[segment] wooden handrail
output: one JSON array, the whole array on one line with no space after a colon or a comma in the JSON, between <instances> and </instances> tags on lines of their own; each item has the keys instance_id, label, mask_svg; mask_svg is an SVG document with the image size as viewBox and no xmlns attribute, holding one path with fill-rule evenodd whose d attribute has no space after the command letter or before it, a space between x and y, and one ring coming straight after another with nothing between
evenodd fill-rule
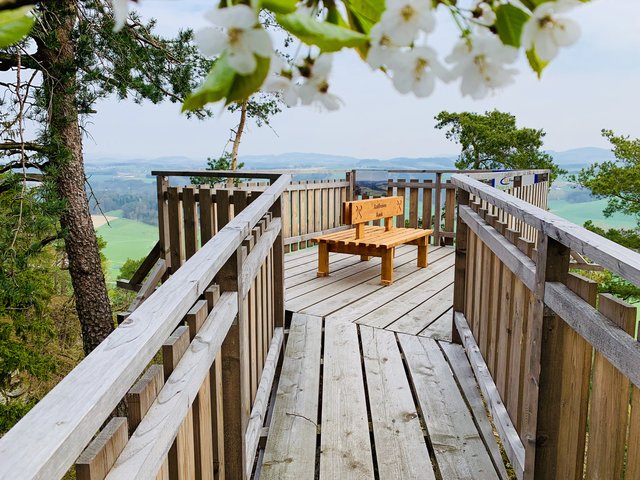
<instances>
[{"instance_id":1,"label":"wooden handrail","mask_svg":"<svg viewBox=\"0 0 640 480\"><path fill-rule=\"evenodd\" d=\"M475 179L465 175L452 175L453 184L484 200L537 229L544 234L554 239L635 284L640 286L640 254L635 252L547 211L487 185Z\"/></svg>"},{"instance_id":2,"label":"wooden handrail","mask_svg":"<svg viewBox=\"0 0 640 480\"><path fill-rule=\"evenodd\" d=\"M73 370L19 422L0 440L0 479L31 478L58 478L62 477L139 376L178 323L187 313L238 249L251 230L276 203L290 182L290 175L281 175L271 186L204 245L100 345Z\"/></svg>"}]
</instances>

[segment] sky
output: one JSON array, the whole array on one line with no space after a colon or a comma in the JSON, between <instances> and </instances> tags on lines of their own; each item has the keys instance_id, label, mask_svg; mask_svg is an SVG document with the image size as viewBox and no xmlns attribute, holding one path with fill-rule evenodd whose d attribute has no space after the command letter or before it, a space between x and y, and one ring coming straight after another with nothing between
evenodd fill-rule
<instances>
[{"instance_id":1,"label":"sky","mask_svg":"<svg viewBox=\"0 0 640 480\"><path fill-rule=\"evenodd\" d=\"M515 83L479 101L462 97L457 83L447 85L440 83L430 97L421 99L396 92L388 78L380 72L373 72L354 52L344 51L335 55L330 90L344 101L344 106L336 112L327 112L313 106L286 108L271 121L272 129L250 125L240 148L240 155L263 155L293 152L321 153L362 158L425 157L458 153L458 147L445 138L443 131L434 129L434 116L443 110L454 112L467 111L482 112L495 109L515 114L519 126L542 128L546 132L545 149L559 151L583 147L610 147L599 132L605 127L619 134L640 138L640 0L596 0L574 10L570 15L580 24L582 35L577 44L563 50L538 80L522 57L516 66L520 72ZM99 103L89 126L91 137L85 140L85 154L90 158L154 158L168 156L184 156L197 159L220 155L227 145L231 128L238 123L237 117L227 112L203 121L186 119L175 104L152 105L106 99ZM142 16L157 18L160 33L169 35L184 27L200 28L207 24L202 15L216 3L211 0L143 0L136 7ZM429 42L443 58L449 53L456 38L456 30L448 18L440 14L435 32Z\"/></svg>"}]
</instances>

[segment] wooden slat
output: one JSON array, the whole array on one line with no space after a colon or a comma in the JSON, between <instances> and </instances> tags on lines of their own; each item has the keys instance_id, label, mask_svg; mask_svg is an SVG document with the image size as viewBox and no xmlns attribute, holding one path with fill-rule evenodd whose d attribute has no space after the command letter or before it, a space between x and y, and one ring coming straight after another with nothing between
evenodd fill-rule
<instances>
[{"instance_id":1,"label":"wooden slat","mask_svg":"<svg viewBox=\"0 0 640 480\"><path fill-rule=\"evenodd\" d=\"M391 479L401 478L414 479L435 479L435 477L416 408L413 399L410 386L407 380L395 336L392 332L362 326L360 330L362 341L368 395L374 434L378 472L380 478Z\"/></svg>"},{"instance_id":2,"label":"wooden slat","mask_svg":"<svg viewBox=\"0 0 640 480\"><path fill-rule=\"evenodd\" d=\"M184 215L185 252L185 256L186 260L192 257L198 249L198 221L197 214L198 212L195 197L195 189L191 187L184 187L182 191L182 200Z\"/></svg>"},{"instance_id":3,"label":"wooden slat","mask_svg":"<svg viewBox=\"0 0 640 480\"><path fill-rule=\"evenodd\" d=\"M325 336L323 368L322 417L322 431L320 447L320 480L374 478L374 473L368 424L363 375L361 365L357 327L353 323L335 322L326 322L325 327Z\"/></svg>"},{"instance_id":4,"label":"wooden slat","mask_svg":"<svg viewBox=\"0 0 640 480\"><path fill-rule=\"evenodd\" d=\"M501 480L509 480L510 478L506 470L500 449L497 443L494 433L494 428L487 417L487 413L485 405L479 389L477 381L470 366L469 361L462 346L453 344L446 342L438 342L445 355L473 416L479 432L483 439L494 466Z\"/></svg>"},{"instance_id":5,"label":"wooden slat","mask_svg":"<svg viewBox=\"0 0 640 480\"><path fill-rule=\"evenodd\" d=\"M397 191L397 195L402 201L402 209L400 214L396 216L396 227L400 227L405 228L405 213L404 209L405 195L405 189L404 185L406 184L405 180L399 178L398 183Z\"/></svg>"},{"instance_id":6,"label":"wooden slat","mask_svg":"<svg viewBox=\"0 0 640 480\"><path fill-rule=\"evenodd\" d=\"M433 191L432 182L428 182L422 190L422 199L423 203L422 216L422 228L427 229L431 229L432 223L432 203Z\"/></svg>"},{"instance_id":7,"label":"wooden slat","mask_svg":"<svg viewBox=\"0 0 640 480\"><path fill-rule=\"evenodd\" d=\"M497 431L502 441L506 454L514 469L518 479L522 479L524 474L525 452L523 444L511 420L498 391L475 342L468 324L462 313L454 312L454 322L458 330L471 366L477 379Z\"/></svg>"},{"instance_id":8,"label":"wooden slat","mask_svg":"<svg viewBox=\"0 0 640 480\"><path fill-rule=\"evenodd\" d=\"M190 404L171 447L168 453L168 459L169 475L171 479L185 480L195 478L195 450L194 443L193 414ZM165 381L167 381L175 369L190 345L189 330L187 326L180 326L175 331L163 345L162 350Z\"/></svg>"},{"instance_id":9,"label":"wooden slat","mask_svg":"<svg viewBox=\"0 0 640 480\"><path fill-rule=\"evenodd\" d=\"M212 201L212 195L210 187L201 186L199 190L199 202L200 208L199 207L200 220L200 233L201 245L202 245L212 238L215 232L215 207Z\"/></svg>"},{"instance_id":10,"label":"wooden slat","mask_svg":"<svg viewBox=\"0 0 640 480\"><path fill-rule=\"evenodd\" d=\"M418 228L418 204L419 188L417 184L417 180L411 179L409 186L409 226L412 228Z\"/></svg>"},{"instance_id":11,"label":"wooden slat","mask_svg":"<svg viewBox=\"0 0 640 480\"><path fill-rule=\"evenodd\" d=\"M122 417L113 418L83 452L76 462L76 476L77 480L103 480L106 476L127 443L128 437L127 419Z\"/></svg>"},{"instance_id":12,"label":"wooden slat","mask_svg":"<svg viewBox=\"0 0 640 480\"><path fill-rule=\"evenodd\" d=\"M491 479L497 478L497 474L476 428L469 410L459 391L451 371L436 341L428 338L397 334L408 365L410 374L420 405L442 478L458 478Z\"/></svg>"},{"instance_id":13,"label":"wooden slat","mask_svg":"<svg viewBox=\"0 0 640 480\"><path fill-rule=\"evenodd\" d=\"M293 314L277 391L273 415L260 474L261 478L278 480L286 478L297 479L313 478L315 469L317 422L320 376L320 363L322 318L298 314Z\"/></svg>"},{"instance_id":14,"label":"wooden slat","mask_svg":"<svg viewBox=\"0 0 640 480\"><path fill-rule=\"evenodd\" d=\"M439 319L443 314L451 309L453 298L453 269L450 269L441 275L429 281L426 285L434 281L443 281L447 286L430 297L421 304L416 307L388 326L387 329L394 331L412 334L417 334ZM442 280L438 280L440 276L444 276Z\"/></svg>"},{"instance_id":15,"label":"wooden slat","mask_svg":"<svg viewBox=\"0 0 640 480\"><path fill-rule=\"evenodd\" d=\"M171 263L171 273L175 273L182 264L184 260L183 225L182 218L183 214L181 204L179 200L180 187L169 187L168 192L169 232L170 246L169 244Z\"/></svg>"},{"instance_id":16,"label":"wooden slat","mask_svg":"<svg viewBox=\"0 0 640 480\"><path fill-rule=\"evenodd\" d=\"M621 478L624 466L625 446L630 385L628 379L612 365L600 354L596 353L593 366L593 381L589 428L589 446L587 452L587 478ZM630 335L635 335L636 309L622 301L608 294L599 295L598 310Z\"/></svg>"},{"instance_id":17,"label":"wooden slat","mask_svg":"<svg viewBox=\"0 0 640 480\"><path fill-rule=\"evenodd\" d=\"M210 373L207 373L203 382L194 401L192 410L193 414L194 454L196 479L202 479L213 480L214 476L213 444L212 431L212 417L211 386ZM208 304L207 300L200 300L194 306L187 315L185 319L189 330L189 337L192 342L208 316Z\"/></svg>"}]
</instances>

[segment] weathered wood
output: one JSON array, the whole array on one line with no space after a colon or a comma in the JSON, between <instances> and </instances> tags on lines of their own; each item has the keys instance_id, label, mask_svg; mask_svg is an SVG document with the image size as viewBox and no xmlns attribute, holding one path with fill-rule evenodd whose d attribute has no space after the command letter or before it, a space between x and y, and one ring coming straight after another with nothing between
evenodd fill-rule
<instances>
[{"instance_id":1,"label":"weathered wood","mask_svg":"<svg viewBox=\"0 0 640 480\"><path fill-rule=\"evenodd\" d=\"M337 322L327 323L325 325L325 337L323 369L322 416L322 432L320 444L320 480L374 478L374 473L368 425L363 375L361 366L357 326L351 323Z\"/></svg>"},{"instance_id":2,"label":"weathered wood","mask_svg":"<svg viewBox=\"0 0 640 480\"><path fill-rule=\"evenodd\" d=\"M409 368L410 377L417 395L442 478L458 478L495 479L497 475L474 423L468 408L459 391L451 371L436 341L428 338L399 334L398 337Z\"/></svg>"},{"instance_id":3,"label":"weathered wood","mask_svg":"<svg viewBox=\"0 0 640 480\"><path fill-rule=\"evenodd\" d=\"M440 347L443 351L446 357L466 401L469 406L475 422L495 468L501 480L509 480L509 476L506 470L502 456L494 434L492 425L487 417L486 407L480 392L477 381L470 366L469 361L462 346L445 342L439 342Z\"/></svg>"},{"instance_id":4,"label":"weathered wood","mask_svg":"<svg viewBox=\"0 0 640 480\"><path fill-rule=\"evenodd\" d=\"M434 245L440 245L440 237L442 214L441 210L442 192L442 172L438 172L434 175L436 176L435 187L435 197L434 230Z\"/></svg>"},{"instance_id":5,"label":"weathered wood","mask_svg":"<svg viewBox=\"0 0 640 480\"><path fill-rule=\"evenodd\" d=\"M184 224L185 250L185 259L187 260L193 256L198 248L198 214L195 197L195 190L191 187L184 187L182 191L182 200L184 216L183 220Z\"/></svg>"},{"instance_id":6,"label":"weathered wood","mask_svg":"<svg viewBox=\"0 0 640 480\"><path fill-rule=\"evenodd\" d=\"M83 452L75 463L77 480L103 480L107 475L127 443L128 437L127 419L122 417L114 417Z\"/></svg>"},{"instance_id":7,"label":"weathered wood","mask_svg":"<svg viewBox=\"0 0 640 480\"><path fill-rule=\"evenodd\" d=\"M515 471L517 478L522 479L524 474L525 452L524 446L506 410L495 384L481 355L463 314L458 313L453 316L471 365L496 427L504 446L505 452Z\"/></svg>"},{"instance_id":8,"label":"weathered wood","mask_svg":"<svg viewBox=\"0 0 640 480\"><path fill-rule=\"evenodd\" d=\"M65 473L152 359L171 332L209 285L229 257L241 244L250 229L268 210L287 185L291 177L283 175L234 220L233 224L222 230L171 277L80 364L71 372L10 431L0 439L0 455L3 459L1 473L9 478L59 478Z\"/></svg>"},{"instance_id":9,"label":"weathered wood","mask_svg":"<svg viewBox=\"0 0 640 480\"><path fill-rule=\"evenodd\" d=\"M410 386L405 375L401 355L397 345L396 338L392 332L362 326L360 329L369 402L375 442L378 473L381 478L389 479L398 478L431 478L435 480L435 476L424 439L419 417L413 399Z\"/></svg>"},{"instance_id":10,"label":"weathered wood","mask_svg":"<svg viewBox=\"0 0 640 480\"><path fill-rule=\"evenodd\" d=\"M276 240L281 230L281 222L279 218L275 218L270 224L269 228L263 233L255 246L253 246L249 254L243 263L242 270L242 286L243 290L240 294L244 297L248 292L252 281L259 273L259 271Z\"/></svg>"},{"instance_id":11,"label":"weathered wood","mask_svg":"<svg viewBox=\"0 0 640 480\"><path fill-rule=\"evenodd\" d=\"M169 186L169 179L165 176L157 176L156 181L156 192L158 215L159 243L158 241L160 257L165 259L168 267L170 267L170 235L169 214L167 198L167 193Z\"/></svg>"},{"instance_id":12,"label":"weathered wood","mask_svg":"<svg viewBox=\"0 0 640 480\"><path fill-rule=\"evenodd\" d=\"M596 352L593 365L592 395L589 422L589 434L586 471L588 478L622 478L624 469L626 435L630 388L629 380L600 354ZM600 294L598 304L598 311L630 336L635 335L636 321L636 308L608 294ZM628 462L639 460L629 458Z\"/></svg>"},{"instance_id":13,"label":"weathered wood","mask_svg":"<svg viewBox=\"0 0 640 480\"><path fill-rule=\"evenodd\" d=\"M127 394L127 406L129 433L132 434L148 411L164 385L163 365L153 364L145 373L135 385L131 388Z\"/></svg>"},{"instance_id":14,"label":"weathered wood","mask_svg":"<svg viewBox=\"0 0 640 480\"><path fill-rule=\"evenodd\" d=\"M273 416L260 474L261 478L279 480L285 478L313 478L315 469L317 422L320 376L320 361L322 326L322 319L318 317L294 314L292 320L276 397Z\"/></svg>"},{"instance_id":15,"label":"weathered wood","mask_svg":"<svg viewBox=\"0 0 640 480\"><path fill-rule=\"evenodd\" d=\"M273 337L263 369L262 374L258 388L258 392L255 399L245 435L245 442L247 446L248 458L247 467L247 477L250 477L253 466L253 461L258 445L260 434L265 417L269 399L271 393L277 365L280 358L284 336L282 328L276 328Z\"/></svg>"},{"instance_id":16,"label":"weathered wood","mask_svg":"<svg viewBox=\"0 0 640 480\"><path fill-rule=\"evenodd\" d=\"M212 201L212 193L210 187L206 186L201 186L199 189L199 209L200 219L199 223L200 227L200 235L201 245L203 245L212 238L216 230L215 207Z\"/></svg>"},{"instance_id":17,"label":"weathered wood","mask_svg":"<svg viewBox=\"0 0 640 480\"><path fill-rule=\"evenodd\" d=\"M191 401L196 395L227 333L236 314L237 304L237 295L233 292L224 292L219 302L209 314L198 334L177 365L159 396L143 419L107 477L109 479L154 478L169 450L173 439L178 435L182 421L186 417L191 406ZM188 332L185 326L185 332L188 339ZM184 478L195 478L191 475Z\"/></svg>"},{"instance_id":18,"label":"weathered wood","mask_svg":"<svg viewBox=\"0 0 640 480\"><path fill-rule=\"evenodd\" d=\"M418 202L419 188L417 184L418 181L415 179L411 179L408 186L409 190L409 228L418 228Z\"/></svg>"},{"instance_id":19,"label":"weathered wood","mask_svg":"<svg viewBox=\"0 0 640 480\"><path fill-rule=\"evenodd\" d=\"M526 451L525 478L548 478L555 475L559 457L568 453L559 450L557 441L559 437L562 390L562 372L560 368L563 350L563 333L559 324L563 321L553 314L545 314L544 295L546 282L567 282L570 257L570 249L558 242L543 235L538 235L536 246L537 253L536 270L536 289L530 302L524 353L529 362L524 365L523 441Z\"/></svg>"},{"instance_id":20,"label":"weathered wood","mask_svg":"<svg viewBox=\"0 0 640 480\"><path fill-rule=\"evenodd\" d=\"M458 186L502 209L509 214L532 226L544 234L562 243L571 249L585 256L615 273L636 284L640 284L640 254L632 251L551 213L484 184L474 179L461 175L452 175L452 182Z\"/></svg>"},{"instance_id":21,"label":"weathered wood","mask_svg":"<svg viewBox=\"0 0 640 480\"><path fill-rule=\"evenodd\" d=\"M168 192L169 233L169 240L171 273L175 273L182 265L184 261L183 224L182 220L183 216L183 212L179 199L180 187L169 187Z\"/></svg>"},{"instance_id":22,"label":"weathered wood","mask_svg":"<svg viewBox=\"0 0 640 480\"><path fill-rule=\"evenodd\" d=\"M168 463L169 477L173 480L186 480L195 477L195 451L193 433L193 413L190 403L174 438L168 453ZM177 328L163 345L162 351L165 382L167 382L189 347L190 343L189 329L185 325Z\"/></svg>"},{"instance_id":23,"label":"weathered wood","mask_svg":"<svg viewBox=\"0 0 640 480\"><path fill-rule=\"evenodd\" d=\"M426 182L422 191L423 208L422 213L422 228L427 229L431 229L432 223L432 210L433 188L433 183L430 181Z\"/></svg>"},{"instance_id":24,"label":"weathered wood","mask_svg":"<svg viewBox=\"0 0 640 480\"><path fill-rule=\"evenodd\" d=\"M455 263L453 305L453 312L465 312L465 289L467 282L466 278L468 233L468 228L466 223L462 220L460 212L458 210L456 229L457 233L455 255ZM469 205L469 193L461 189L457 191L457 198L458 208ZM454 343L460 343L460 337L456 329L452 329L452 339Z\"/></svg>"},{"instance_id":25,"label":"weathered wood","mask_svg":"<svg viewBox=\"0 0 640 480\"><path fill-rule=\"evenodd\" d=\"M231 218L231 214L230 210L231 206L230 199L230 194L229 190L219 189L216 192L216 208L217 228L221 229L228 224Z\"/></svg>"},{"instance_id":26,"label":"weathered wood","mask_svg":"<svg viewBox=\"0 0 640 480\"><path fill-rule=\"evenodd\" d=\"M611 320L583 301L563 284L556 282L547 282L545 290L545 304L547 305L600 353L618 370L630 380L635 386L640 387L640 371L637 367L640 363L640 344Z\"/></svg>"},{"instance_id":27,"label":"weathered wood","mask_svg":"<svg viewBox=\"0 0 640 480\"><path fill-rule=\"evenodd\" d=\"M590 345L564 322L559 322L557 334L563 339L561 367L559 367L562 377L562 392L559 400L560 406L557 448L560 453L557 457L557 465L554 469L558 478L562 478L579 480L583 478L584 456L586 441L587 418L592 357L592 349ZM566 282L568 287L590 305L596 305L598 283L574 274L569 274Z\"/></svg>"}]
</instances>

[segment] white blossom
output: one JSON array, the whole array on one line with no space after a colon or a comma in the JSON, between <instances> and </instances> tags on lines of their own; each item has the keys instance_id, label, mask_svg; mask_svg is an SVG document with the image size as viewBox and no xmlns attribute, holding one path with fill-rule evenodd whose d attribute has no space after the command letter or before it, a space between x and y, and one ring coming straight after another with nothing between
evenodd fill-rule
<instances>
[{"instance_id":1,"label":"white blossom","mask_svg":"<svg viewBox=\"0 0 640 480\"><path fill-rule=\"evenodd\" d=\"M438 60L436 52L432 48L424 46L412 49L405 52L398 52L392 63L393 75L393 83L395 87L399 92L404 94L412 92L418 97L425 97L430 95L434 90L436 78L447 81L447 71Z\"/></svg>"},{"instance_id":2,"label":"white blossom","mask_svg":"<svg viewBox=\"0 0 640 480\"><path fill-rule=\"evenodd\" d=\"M474 20L478 24L489 27L495 24L497 17L495 13L489 4L481 0L476 0L476 1L472 9Z\"/></svg>"},{"instance_id":3,"label":"white blossom","mask_svg":"<svg viewBox=\"0 0 640 480\"><path fill-rule=\"evenodd\" d=\"M111 0L112 8L113 8L115 25L114 27L114 31L120 31L124 27L126 20L128 16L128 6L129 0Z\"/></svg>"},{"instance_id":4,"label":"white blossom","mask_svg":"<svg viewBox=\"0 0 640 480\"><path fill-rule=\"evenodd\" d=\"M235 71L242 75L247 75L253 73L257 66L255 55L262 57L270 57L273 50L270 36L258 23L257 14L248 6L241 4L230 7L217 9L210 12L205 17L216 26L206 27L197 32L195 38L201 52L209 56L216 56L226 52L229 64Z\"/></svg>"},{"instance_id":5,"label":"white blossom","mask_svg":"<svg viewBox=\"0 0 640 480\"><path fill-rule=\"evenodd\" d=\"M544 61L550 61L557 55L560 47L568 46L576 42L580 34L580 30L578 24L572 20L558 15L580 4L573 0L559 0L555 2L546 2L539 5L534 11L531 17L524 25L521 40L522 44L526 50L534 49L538 57Z\"/></svg>"},{"instance_id":6,"label":"white blossom","mask_svg":"<svg viewBox=\"0 0 640 480\"><path fill-rule=\"evenodd\" d=\"M275 92L280 93L285 104L290 107L296 106L300 98L298 81L299 77L296 70L285 69L282 61L279 56L275 55L271 58L270 71L265 82L263 90L269 92Z\"/></svg>"},{"instance_id":7,"label":"white blossom","mask_svg":"<svg viewBox=\"0 0 640 480\"><path fill-rule=\"evenodd\" d=\"M518 71L504 66L517 60L518 50L513 47L504 45L495 35L487 33L462 39L457 43L452 53L445 59L449 63L454 63L451 73L453 78L462 77L461 86L461 92L464 96L468 95L475 99L484 98L489 91L513 83L513 77Z\"/></svg>"},{"instance_id":8,"label":"white blossom","mask_svg":"<svg viewBox=\"0 0 640 480\"><path fill-rule=\"evenodd\" d=\"M332 56L325 54L315 59L311 65L307 65L304 72L305 82L299 89L300 98L303 105L309 105L317 101L328 110L337 110L343 102L337 96L329 92L329 87L328 78L331 70Z\"/></svg>"},{"instance_id":9,"label":"white blossom","mask_svg":"<svg viewBox=\"0 0 640 480\"><path fill-rule=\"evenodd\" d=\"M371 44L367 56L367 62L373 69L377 69L385 65L389 65L395 55L399 50L397 46L394 45L390 37L385 34L383 30L382 25L379 23L374 25L370 33L370 42Z\"/></svg>"},{"instance_id":10,"label":"white blossom","mask_svg":"<svg viewBox=\"0 0 640 480\"><path fill-rule=\"evenodd\" d=\"M435 28L435 19L431 5L431 0L386 0L386 8L381 17L380 22L383 33L387 37L395 44L399 46L407 46L413 43L419 31L430 33Z\"/></svg>"}]
</instances>

